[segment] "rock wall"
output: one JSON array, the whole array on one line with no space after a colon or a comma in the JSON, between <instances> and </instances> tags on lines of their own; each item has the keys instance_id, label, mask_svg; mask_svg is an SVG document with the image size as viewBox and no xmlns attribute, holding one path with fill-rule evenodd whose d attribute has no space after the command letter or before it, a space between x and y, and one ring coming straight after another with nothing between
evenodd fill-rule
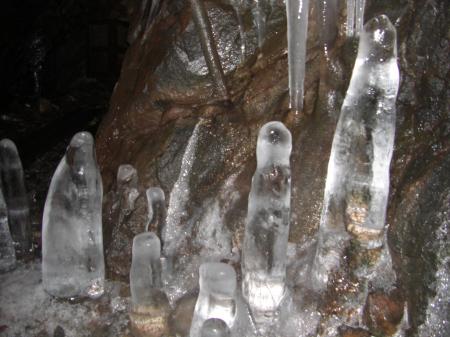
<instances>
[{"instance_id":1,"label":"rock wall","mask_svg":"<svg viewBox=\"0 0 450 337\"><path fill-rule=\"evenodd\" d=\"M316 3L311 3L308 39L304 110L298 115L288 110L288 79L286 29L283 1L276 2L277 8L269 20L266 42L258 54L256 34L248 7L243 18L247 47L246 61L240 62L240 43L238 21L229 0L205 1L231 96L230 102L220 102L214 95L214 84L209 76L192 19L188 1L163 1L159 3L157 15L149 20L144 8L130 7L129 48L123 61L121 74L113 93L108 114L104 117L97 135L97 153L103 176L105 192L104 227L109 275L115 278L127 279L131 256L132 236L144 230L146 215L145 188L159 185L165 192L167 200L180 196L170 194L175 183L179 179L183 156L195 126L198 125L198 137L185 191L187 201L179 220L186 232L179 249L179 255L217 256L231 261L241 245L251 179L256 164L255 155L257 132L264 123L271 120L282 120L293 134L292 173L292 206L290 242L300 245L313 241L318 227L328 159L335 125L351 74L358 41L344 39L345 4L341 4L337 37L325 58L318 31ZM391 189L388 213L389 245L394 258L401 296L407 299L412 334L416 333L428 314L427 304L436 293L436 273L439 263L437 250L446 242L437 240L436 233L445 221L443 213L447 215L444 238L448 236L450 125L449 116L449 3L444 0L428 1L367 1L365 20L385 13L397 27L401 86L397 101L397 130L394 156L391 167ZM131 164L138 170L140 194L133 208L123 218L117 215L115 176L120 164Z\"/></svg>"}]
</instances>

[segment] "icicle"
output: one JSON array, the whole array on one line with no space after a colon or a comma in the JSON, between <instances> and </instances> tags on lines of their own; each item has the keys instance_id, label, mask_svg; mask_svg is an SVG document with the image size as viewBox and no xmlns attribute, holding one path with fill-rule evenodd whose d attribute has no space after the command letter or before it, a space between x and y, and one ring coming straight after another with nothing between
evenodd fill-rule
<instances>
[{"instance_id":1,"label":"icicle","mask_svg":"<svg viewBox=\"0 0 450 337\"><path fill-rule=\"evenodd\" d=\"M395 104L399 82L399 72L397 64L396 30L387 17L383 15L369 21L365 26L360 38L358 52L349 87L344 101L334 137L329 163L320 225L318 246L313 267L313 286L318 289L323 289L328 281L328 274L339 266L339 260L349 233L355 237L361 245L369 249L382 246L389 186L389 166L393 150L395 127Z\"/></svg>"},{"instance_id":2,"label":"icicle","mask_svg":"<svg viewBox=\"0 0 450 337\"><path fill-rule=\"evenodd\" d=\"M229 97L225 81L225 78L215 43L210 23L202 0L190 0L193 15L193 19L199 36L204 56L208 67L209 73L214 82L216 92L219 97L218 98L227 101Z\"/></svg>"},{"instance_id":3,"label":"icicle","mask_svg":"<svg viewBox=\"0 0 450 337\"><path fill-rule=\"evenodd\" d=\"M268 0L254 0L255 5L252 9L252 13L257 31L258 42L258 46L261 52L265 39L266 31L267 18Z\"/></svg>"},{"instance_id":4,"label":"icicle","mask_svg":"<svg viewBox=\"0 0 450 337\"><path fill-rule=\"evenodd\" d=\"M249 305L255 320L263 316L272 316L285 294L286 258L289 229L290 203L290 166L289 161L292 144L291 135L288 129L280 122L271 122L264 125L260 130L257 143L257 167L252 180L252 185L249 197L242 256L243 294Z\"/></svg>"},{"instance_id":5,"label":"icicle","mask_svg":"<svg viewBox=\"0 0 450 337\"><path fill-rule=\"evenodd\" d=\"M2 188L8 212L8 221L11 234L13 239L17 246L16 248L19 255L25 254L29 254L32 249L31 234L31 224L29 203L24 180L24 175L21 161L15 144L10 139L4 139L0 141L0 175Z\"/></svg>"},{"instance_id":6,"label":"icicle","mask_svg":"<svg viewBox=\"0 0 450 337\"><path fill-rule=\"evenodd\" d=\"M80 132L73 137L67 149L66 154L60 162L52 179L44 208L42 238L42 268L44 289L52 295L59 297L80 297L87 296L93 298L101 296L104 291L104 267L102 225L102 197L103 193L101 177L95 158L94 140L91 134L87 132Z\"/></svg>"},{"instance_id":7,"label":"icicle","mask_svg":"<svg viewBox=\"0 0 450 337\"><path fill-rule=\"evenodd\" d=\"M222 263L205 263L200 266L199 273L199 280L200 290L195 307L190 332L190 337L201 337L200 333L203 323L210 318L217 318L224 321L229 328L233 327L236 316L236 275L234 269L229 265Z\"/></svg>"},{"instance_id":8,"label":"icicle","mask_svg":"<svg viewBox=\"0 0 450 337\"><path fill-rule=\"evenodd\" d=\"M365 0L356 0L355 11L355 35L358 36L362 32L364 24L364 14L365 4Z\"/></svg>"},{"instance_id":9,"label":"icicle","mask_svg":"<svg viewBox=\"0 0 450 337\"><path fill-rule=\"evenodd\" d=\"M359 35L363 28L364 22L364 18L365 0L347 0L347 37L359 36Z\"/></svg>"},{"instance_id":10,"label":"icicle","mask_svg":"<svg viewBox=\"0 0 450 337\"><path fill-rule=\"evenodd\" d=\"M131 327L134 335L143 336L161 336L168 332L168 314L170 309L168 300L164 292L160 289L162 285L161 280L161 269L160 256L161 248L159 238L152 232L145 232L135 236L133 241L132 256L132 263L130 273L131 307L130 315ZM147 334L150 330L154 334Z\"/></svg>"},{"instance_id":11,"label":"icicle","mask_svg":"<svg viewBox=\"0 0 450 337\"><path fill-rule=\"evenodd\" d=\"M339 4L338 0L321 0L317 3L319 4L318 17L319 15L320 33L322 42L324 46L326 53L328 48L332 46L336 38L338 29L337 25L339 13Z\"/></svg>"},{"instance_id":12,"label":"icicle","mask_svg":"<svg viewBox=\"0 0 450 337\"><path fill-rule=\"evenodd\" d=\"M241 50L241 62L245 61L246 53L246 37L244 24L243 19L243 14L242 12L244 8L244 0L232 0L232 5L237 17L239 29L240 36Z\"/></svg>"},{"instance_id":13,"label":"icicle","mask_svg":"<svg viewBox=\"0 0 450 337\"><path fill-rule=\"evenodd\" d=\"M287 22L288 27L287 31L288 47L289 81L290 109L296 112L300 112L303 108L304 84L306 57L307 36L308 20L309 0L286 0Z\"/></svg>"},{"instance_id":14,"label":"icicle","mask_svg":"<svg viewBox=\"0 0 450 337\"><path fill-rule=\"evenodd\" d=\"M8 271L14 268L16 264L16 257L14 245L10 232L8 224L8 220L6 202L5 202L1 188L0 189L0 272Z\"/></svg>"},{"instance_id":15,"label":"icicle","mask_svg":"<svg viewBox=\"0 0 450 337\"><path fill-rule=\"evenodd\" d=\"M165 226L166 210L165 197L164 191L158 187L153 187L146 190L147 201L148 207L148 222L146 226L146 232L151 228L155 228L160 235L162 230Z\"/></svg>"}]
</instances>

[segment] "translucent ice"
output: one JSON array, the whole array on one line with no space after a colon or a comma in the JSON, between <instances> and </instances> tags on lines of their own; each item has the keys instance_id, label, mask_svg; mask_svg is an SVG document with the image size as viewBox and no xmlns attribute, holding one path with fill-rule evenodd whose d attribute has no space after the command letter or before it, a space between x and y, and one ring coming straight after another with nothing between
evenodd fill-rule
<instances>
[{"instance_id":1,"label":"translucent ice","mask_svg":"<svg viewBox=\"0 0 450 337\"><path fill-rule=\"evenodd\" d=\"M32 248L31 237L31 224L29 203L25 186L22 164L15 144L10 139L4 139L0 141L0 177L2 188L8 211L8 221L12 237L17 246L17 253L22 254L28 254Z\"/></svg>"},{"instance_id":2,"label":"translucent ice","mask_svg":"<svg viewBox=\"0 0 450 337\"><path fill-rule=\"evenodd\" d=\"M393 149L395 128L395 104L399 83L399 72L397 64L396 32L394 27L386 16L382 15L371 20L365 25L360 37L358 53L349 87L344 101L334 137L329 162L319 234L319 241L313 268L313 286L321 288L327 284L329 272L338 267L341 252L348 232L354 236L362 246L371 249L382 245L389 188L389 167Z\"/></svg>"},{"instance_id":3,"label":"translucent ice","mask_svg":"<svg viewBox=\"0 0 450 337\"><path fill-rule=\"evenodd\" d=\"M365 0L347 0L346 5L347 3L347 31L346 33L348 37L359 36L360 32L362 31L364 22L364 18Z\"/></svg>"},{"instance_id":4,"label":"translucent ice","mask_svg":"<svg viewBox=\"0 0 450 337\"><path fill-rule=\"evenodd\" d=\"M258 46L261 50L265 40L267 15L268 11L270 11L270 8L268 0L255 0L252 8L252 12L257 31L258 42Z\"/></svg>"},{"instance_id":5,"label":"translucent ice","mask_svg":"<svg viewBox=\"0 0 450 337\"><path fill-rule=\"evenodd\" d=\"M222 263L205 263L200 266L199 273L199 280L200 290L195 307L190 332L190 337L199 337L203 323L208 319L213 318L217 318L224 321L229 328L233 327L236 316L236 274L233 268L229 265Z\"/></svg>"},{"instance_id":6,"label":"translucent ice","mask_svg":"<svg viewBox=\"0 0 450 337\"><path fill-rule=\"evenodd\" d=\"M8 271L14 268L16 263L16 257L14 245L10 232L8 224L7 208L6 205L1 188L0 189L0 272Z\"/></svg>"},{"instance_id":7,"label":"translucent ice","mask_svg":"<svg viewBox=\"0 0 450 337\"><path fill-rule=\"evenodd\" d=\"M52 179L44 208L42 239L42 268L44 289L52 295L59 297L82 297L86 296L94 298L101 296L104 290L104 266L102 224L102 183L100 173L96 162L93 136L87 132L80 132L73 137Z\"/></svg>"},{"instance_id":8,"label":"translucent ice","mask_svg":"<svg viewBox=\"0 0 450 337\"><path fill-rule=\"evenodd\" d=\"M164 192L161 188L157 187L153 187L146 190L146 194L148 206L148 222L146 226L146 232L151 228L157 230L160 237L165 224L166 212L165 196Z\"/></svg>"},{"instance_id":9,"label":"translucent ice","mask_svg":"<svg viewBox=\"0 0 450 337\"><path fill-rule=\"evenodd\" d=\"M204 322L202 327L200 336L203 337L231 337L230 330L224 321L220 319L214 318L210 318L212 319L209 319Z\"/></svg>"},{"instance_id":10,"label":"translucent ice","mask_svg":"<svg viewBox=\"0 0 450 337\"><path fill-rule=\"evenodd\" d=\"M291 135L288 129L280 122L271 122L264 125L260 130L257 143L257 168L252 180L252 185L249 197L248 207L243 248L242 270L243 276L243 294L249 305L253 315L256 320L263 315L270 316L277 308L285 293L286 259L289 229L290 205L290 166L289 161L292 145Z\"/></svg>"},{"instance_id":11,"label":"translucent ice","mask_svg":"<svg viewBox=\"0 0 450 337\"><path fill-rule=\"evenodd\" d=\"M339 0L320 0L318 3L318 10L320 29L320 33L323 45L327 48L331 45L335 39L337 35L338 28L337 26L338 22L339 10Z\"/></svg>"},{"instance_id":12,"label":"translucent ice","mask_svg":"<svg viewBox=\"0 0 450 337\"><path fill-rule=\"evenodd\" d=\"M144 232L135 236L133 241L132 256L132 263L130 271L130 285L132 305L132 310L136 310L141 306L155 306L160 296L159 293L159 289L161 286L161 269L160 256L161 248L160 241L156 234L152 232Z\"/></svg>"},{"instance_id":13,"label":"translucent ice","mask_svg":"<svg viewBox=\"0 0 450 337\"><path fill-rule=\"evenodd\" d=\"M309 0L286 0L287 23L288 55L289 77L290 108L297 112L303 109L304 83L306 58L306 47L308 20Z\"/></svg>"},{"instance_id":14,"label":"translucent ice","mask_svg":"<svg viewBox=\"0 0 450 337\"><path fill-rule=\"evenodd\" d=\"M244 24L243 13L244 9L245 11L244 4L245 0L232 0L231 3L236 14L236 15L238 22L240 36L241 52L241 62L245 60L246 50L246 37Z\"/></svg>"},{"instance_id":15,"label":"translucent ice","mask_svg":"<svg viewBox=\"0 0 450 337\"><path fill-rule=\"evenodd\" d=\"M215 85L215 89L219 99L228 100L229 96L221 63L217 50L208 16L202 0L190 0L194 22L199 36L204 56L208 67L209 73L213 80Z\"/></svg>"},{"instance_id":16,"label":"translucent ice","mask_svg":"<svg viewBox=\"0 0 450 337\"><path fill-rule=\"evenodd\" d=\"M132 165L128 164L124 164L119 166L117 174L117 197L119 204L119 223L122 223L124 217L129 214L134 210L135 206L135 202L139 195L138 186L138 178L137 171Z\"/></svg>"},{"instance_id":17,"label":"translucent ice","mask_svg":"<svg viewBox=\"0 0 450 337\"><path fill-rule=\"evenodd\" d=\"M168 328L168 316L170 308L166 294L160 289L162 285L161 278L161 266L160 257L161 247L159 238L154 232L145 232L135 236L133 241L132 256L132 263L130 272L131 305L130 316L131 329L134 336L166 336Z\"/></svg>"},{"instance_id":18,"label":"translucent ice","mask_svg":"<svg viewBox=\"0 0 450 337\"><path fill-rule=\"evenodd\" d=\"M163 241L163 252L166 257L173 257L186 235L185 229L183 227L183 220L186 215L186 205L189 200L190 193L190 189L189 185L191 172L195 157L195 154L199 137L199 132L202 121L200 120L196 125L185 149L182 160L179 176L172 189L170 196L169 205L167 213L166 224L164 228L162 237Z\"/></svg>"}]
</instances>

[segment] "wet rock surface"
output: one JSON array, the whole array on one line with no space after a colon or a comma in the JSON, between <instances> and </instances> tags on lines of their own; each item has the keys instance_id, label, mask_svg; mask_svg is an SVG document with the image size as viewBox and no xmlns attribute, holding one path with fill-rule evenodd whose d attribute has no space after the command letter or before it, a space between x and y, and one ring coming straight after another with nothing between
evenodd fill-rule
<instances>
[{"instance_id":1,"label":"wet rock surface","mask_svg":"<svg viewBox=\"0 0 450 337\"><path fill-rule=\"evenodd\" d=\"M281 5L269 21L267 39L260 55L254 47L256 34L251 25L251 13L245 10L244 19L250 45L249 54L243 63L239 61L238 30L228 27L236 21L228 2L216 0L206 2L231 96L231 105L211 105L214 84L209 77L192 21L189 6L164 4L151 30L138 34L127 53L121 76L111 100L110 111L103 121L97 136L97 149L107 192L114 187L114 173L121 163L132 163L140 173L140 187L160 186L165 192L167 200L178 177L185 148L194 127L200 119L202 124L189 182L190 194L183 219L188 239L178 251L182 254L201 254L208 250L201 238L204 222L219 222L225 229L220 248L214 246L209 252L226 255L241 248L250 182L255 168L255 145L258 128L271 119L283 121L293 133L292 176L293 187L290 241L298 246L315 239L320 216L327 165L334 129L351 72L356 51L357 41L344 39L341 29L326 58L320 46L315 18L315 4L311 9L306 70L304 111L297 116L288 111L286 39ZM394 157L391 167L391 190L388 214L389 233L388 238L397 277L395 288L404 290L409 312L410 334L417 335L418 327L423 324L432 292L429 284L435 277L438 261L436 246L442 246L444 242L432 242L434 230L442 225L442 214L448 211L444 201L447 194L450 120L448 113L449 94L448 77L448 5L444 0L432 3L397 1L369 2L365 15L366 19L384 13L395 23L399 39L399 62L402 80L397 103L397 127ZM391 335L403 317L403 303L390 293L379 295L370 295L366 306L368 330L347 327L340 330L343 336L365 336L370 333ZM333 296L347 295L358 289L358 278L344 276L344 282L327 298L332 308ZM376 261L380 254L350 253L349 276L354 266L368 260ZM132 241L132 222L123 224L120 231L128 245ZM327 312L351 317L348 310ZM145 214L145 207L137 206L134 212ZM191 276L191 287L195 288L196 276ZM413 288L419 289L419 296L413 295ZM346 14L341 7L341 20ZM108 229L114 223L104 223Z\"/></svg>"}]
</instances>

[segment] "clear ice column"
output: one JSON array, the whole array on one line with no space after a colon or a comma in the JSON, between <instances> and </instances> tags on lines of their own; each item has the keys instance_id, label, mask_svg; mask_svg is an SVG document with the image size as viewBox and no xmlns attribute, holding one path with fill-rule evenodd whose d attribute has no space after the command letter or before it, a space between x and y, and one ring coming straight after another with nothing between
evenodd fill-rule
<instances>
[{"instance_id":1,"label":"clear ice column","mask_svg":"<svg viewBox=\"0 0 450 337\"><path fill-rule=\"evenodd\" d=\"M102 223L102 181L95 157L94 140L91 134L87 132L80 132L73 137L67 149L52 178L44 209L42 237L42 261L43 283L44 289L51 295L64 298L79 297L86 297L96 298L102 295L104 291L104 265Z\"/></svg>"},{"instance_id":2,"label":"clear ice column","mask_svg":"<svg viewBox=\"0 0 450 337\"><path fill-rule=\"evenodd\" d=\"M0 187L0 272L8 271L14 268L16 264L16 257L14 245L10 232L8 222L8 217L6 203L4 199L3 194Z\"/></svg>"},{"instance_id":3,"label":"clear ice column","mask_svg":"<svg viewBox=\"0 0 450 337\"><path fill-rule=\"evenodd\" d=\"M200 336L203 337L230 337L231 335L230 330L224 321L220 319L214 318L210 318L203 323Z\"/></svg>"},{"instance_id":4,"label":"clear ice column","mask_svg":"<svg viewBox=\"0 0 450 337\"><path fill-rule=\"evenodd\" d=\"M339 6L339 0L318 0L318 21L320 25L320 33L322 42L325 48L325 52L328 52L328 48L332 46L337 35L338 30Z\"/></svg>"},{"instance_id":5,"label":"clear ice column","mask_svg":"<svg viewBox=\"0 0 450 337\"><path fill-rule=\"evenodd\" d=\"M293 111L298 112L303 109L304 83L306 59L307 35L308 22L309 0L286 0L287 25L288 53L289 81L290 107Z\"/></svg>"},{"instance_id":6,"label":"clear ice column","mask_svg":"<svg viewBox=\"0 0 450 337\"><path fill-rule=\"evenodd\" d=\"M146 232L150 228L157 231L159 237L161 237L163 228L165 227L166 211L165 196L164 192L161 188L157 187L152 187L146 190L146 194L148 206L148 222L146 226Z\"/></svg>"},{"instance_id":7,"label":"clear ice column","mask_svg":"<svg viewBox=\"0 0 450 337\"><path fill-rule=\"evenodd\" d=\"M29 254L32 249L31 234L31 224L29 203L24 180L24 175L21 161L15 144L10 139L4 139L0 141L0 180L6 203L8 212L8 221L12 237L16 245L16 250L19 255Z\"/></svg>"},{"instance_id":8,"label":"clear ice column","mask_svg":"<svg viewBox=\"0 0 450 337\"><path fill-rule=\"evenodd\" d=\"M200 266L199 273L199 281L200 289L193 315L190 332L190 337L200 337L202 327L205 321L211 318L216 318L222 320L229 328L233 327L236 317L236 274L234 270L231 266L224 263L205 263Z\"/></svg>"},{"instance_id":9,"label":"clear ice column","mask_svg":"<svg viewBox=\"0 0 450 337\"><path fill-rule=\"evenodd\" d=\"M161 289L161 270L160 255L161 249L160 240L154 232L145 232L135 236L133 241L132 256L132 263L130 273L131 307L130 316L132 330L134 336L162 336L167 334L167 321L170 307L166 295Z\"/></svg>"},{"instance_id":10,"label":"clear ice column","mask_svg":"<svg viewBox=\"0 0 450 337\"><path fill-rule=\"evenodd\" d=\"M389 167L393 151L395 128L395 105L399 82L399 70L397 64L396 30L387 17L383 15L371 20L365 25L360 37L358 52L349 87L341 111L333 141L329 163L319 233L319 241L313 268L313 287L323 289L328 281L329 274L339 266L340 257L348 234L357 239L360 245L368 249L377 248L382 245L389 188Z\"/></svg>"},{"instance_id":11,"label":"clear ice column","mask_svg":"<svg viewBox=\"0 0 450 337\"><path fill-rule=\"evenodd\" d=\"M290 166L290 157L292 145L291 133L281 122L269 122L260 129L257 144L257 167L252 179L252 185L249 197L242 256L243 294L256 321L262 316L271 316L277 309L285 293L286 259L289 229L291 181Z\"/></svg>"}]
</instances>

